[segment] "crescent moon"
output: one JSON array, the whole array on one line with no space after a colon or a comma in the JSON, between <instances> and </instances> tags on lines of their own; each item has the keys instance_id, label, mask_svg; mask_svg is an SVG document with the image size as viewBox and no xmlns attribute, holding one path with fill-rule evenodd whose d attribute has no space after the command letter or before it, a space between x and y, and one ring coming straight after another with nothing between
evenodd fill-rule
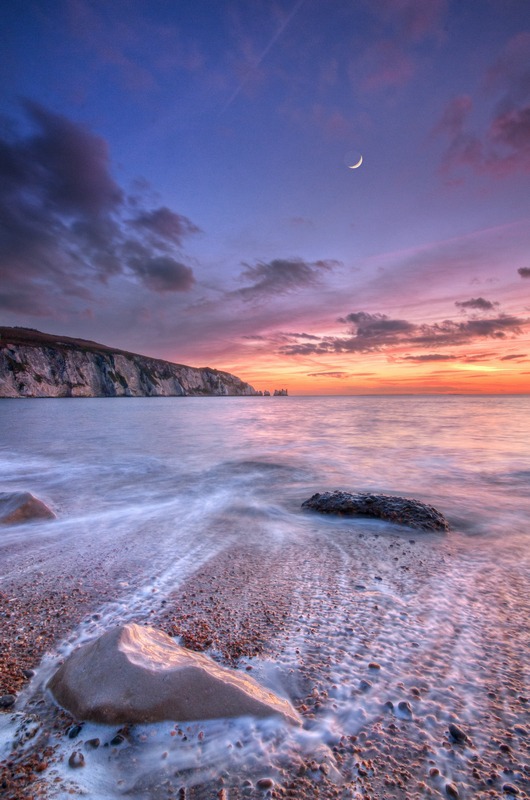
<instances>
[{"instance_id":1,"label":"crescent moon","mask_svg":"<svg viewBox=\"0 0 530 800\"><path fill-rule=\"evenodd\" d=\"M363 156L361 155L358 162L356 164L350 165L349 166L350 169L355 169L361 166L361 165L363 161Z\"/></svg>"}]
</instances>

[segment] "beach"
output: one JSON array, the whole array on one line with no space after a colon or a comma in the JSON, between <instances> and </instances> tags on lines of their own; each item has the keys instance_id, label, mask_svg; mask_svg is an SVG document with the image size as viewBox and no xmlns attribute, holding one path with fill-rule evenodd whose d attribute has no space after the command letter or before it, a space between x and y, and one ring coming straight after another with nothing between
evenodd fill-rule
<instances>
[{"instance_id":1,"label":"beach","mask_svg":"<svg viewBox=\"0 0 530 800\"><path fill-rule=\"evenodd\" d=\"M527 470L523 443L528 401L477 403L471 420L468 407L425 403L371 403L369 434L366 430L367 401L353 405L283 398L278 401L224 401L204 416L207 401L119 406L120 402L66 401L72 420L57 434L53 415L63 414L64 401L26 402L15 418L31 435L23 445L16 426L2 454L3 488L28 488L53 506L57 519L3 528L0 609L2 695L16 694L15 707L5 709L0 721L3 790L7 798L86 796L92 798L318 798L523 797L530 795L529 710L529 568ZM204 652L224 666L244 672L294 705L303 723L297 727L272 718L153 723L119 728L78 721L56 707L45 690L46 682L68 652L126 620L159 628L187 647ZM450 521L449 533L430 533L378 520L335 518L302 511L300 506L316 489L377 489L432 502ZM488 414L495 436L469 438ZM45 414L48 424L35 436L36 424ZM166 421L164 436L154 436L162 418ZM420 432L410 417L431 427Z\"/></svg>"}]
</instances>

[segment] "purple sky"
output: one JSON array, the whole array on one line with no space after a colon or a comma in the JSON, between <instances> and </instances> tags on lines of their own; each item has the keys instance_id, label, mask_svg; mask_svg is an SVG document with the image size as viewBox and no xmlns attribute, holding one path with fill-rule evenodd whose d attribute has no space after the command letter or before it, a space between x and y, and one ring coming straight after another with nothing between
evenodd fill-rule
<instances>
[{"instance_id":1,"label":"purple sky","mask_svg":"<svg viewBox=\"0 0 530 800\"><path fill-rule=\"evenodd\" d=\"M0 324L29 326L181 362L229 369L263 389L282 383L304 393L420 391L530 391L530 4L525 0L251 0L231 2L60 0L20 0L0 4L3 46L0 77ZM347 153L364 157L359 169L348 169Z\"/></svg>"}]
</instances>

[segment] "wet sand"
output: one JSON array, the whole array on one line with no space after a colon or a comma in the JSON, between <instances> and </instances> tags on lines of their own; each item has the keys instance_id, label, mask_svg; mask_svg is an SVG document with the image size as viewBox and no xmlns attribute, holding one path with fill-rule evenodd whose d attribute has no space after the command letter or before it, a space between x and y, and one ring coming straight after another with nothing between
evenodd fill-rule
<instances>
[{"instance_id":1,"label":"wet sand","mask_svg":"<svg viewBox=\"0 0 530 800\"><path fill-rule=\"evenodd\" d=\"M427 535L389 526L349 527L316 522L310 537L260 540L249 536L248 543L228 546L196 568L180 584L163 593L146 581L141 604L131 607L131 619L163 629L191 648L204 651L225 665L250 672L259 681L290 698L304 720L300 733L279 727L230 724L138 726L117 730L80 725L52 705L39 686L41 657L58 646L63 654L106 618L109 608L126 608L127 593L146 578L132 558L112 565L103 553L67 571L58 559L55 570L31 570L21 552L11 580L3 582L0 605L2 695L22 692L15 708L4 711L3 721L17 743L2 766L0 785L6 799L73 796L239 800L245 798L394 798L404 800L427 797L496 798L530 796L530 717L528 692L529 602L525 568L476 554L471 543L454 536ZM75 766L74 753L82 753L83 767ZM29 686L28 670L38 669Z\"/></svg>"}]
</instances>

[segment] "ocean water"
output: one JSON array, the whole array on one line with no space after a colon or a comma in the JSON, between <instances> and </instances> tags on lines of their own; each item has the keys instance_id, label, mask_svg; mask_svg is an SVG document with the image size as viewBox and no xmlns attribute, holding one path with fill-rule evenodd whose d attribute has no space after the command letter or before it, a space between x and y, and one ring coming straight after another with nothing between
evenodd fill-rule
<instances>
[{"instance_id":1,"label":"ocean water","mask_svg":"<svg viewBox=\"0 0 530 800\"><path fill-rule=\"evenodd\" d=\"M66 582L74 577L89 590L96 581L111 588L94 601L91 613L44 659L33 680L17 701L16 714L0 718L0 755L23 754L39 736L24 744L23 725L39 725L32 704L57 664L71 649L123 621L160 621L163 604L203 571L216 591L229 595L227 614L251 617L261 598L282 610L282 627L274 627L261 655L235 663L302 709L303 727L294 730L276 721L234 720L187 726L185 743L173 724L137 726L125 746L85 753L85 768L73 772L67 758L83 739L58 741L56 758L48 776L50 797L71 796L68 791L95 798L196 796L213 797L213 789L234 798L246 779L246 796L263 796L255 782L267 776L280 788L308 757L318 765L307 779L330 781L347 797L363 796L367 782L383 787L377 764L389 759L406 762L412 781L403 795L397 782L390 797L442 796L449 781L458 786L461 797L480 797L507 784L529 792L530 574L530 396L383 397L62 399L0 401L0 491L29 490L57 512L57 521L2 528L0 539L0 588ZM445 514L452 528L448 535L428 534L373 520L335 519L301 511L300 504L317 491L332 489L395 494L422 500ZM373 766L359 771L359 757L338 752L348 737L355 737ZM457 747L446 733L451 721L468 731L467 747ZM115 735L92 724L83 730L84 739Z\"/></svg>"}]
</instances>

